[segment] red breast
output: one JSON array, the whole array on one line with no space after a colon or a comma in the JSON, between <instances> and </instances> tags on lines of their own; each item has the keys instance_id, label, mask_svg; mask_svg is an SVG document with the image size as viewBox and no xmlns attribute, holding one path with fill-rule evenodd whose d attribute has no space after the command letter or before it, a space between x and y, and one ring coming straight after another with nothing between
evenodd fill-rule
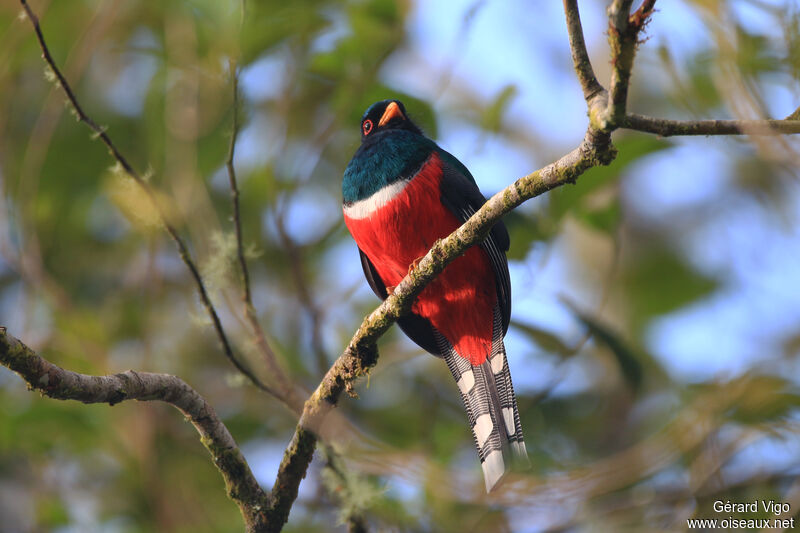
<instances>
[{"instance_id":1,"label":"red breast","mask_svg":"<svg viewBox=\"0 0 800 533\"><path fill-rule=\"evenodd\" d=\"M408 272L411 264L425 255L436 240L446 237L461 225L461 221L440 202L442 170L440 157L434 152L411 180L402 180L389 185L367 198L344 207L345 223L360 248L370 259L387 288L397 285ZM493 310L497 299L494 276L486 251L479 247L472 247L463 255L447 266L440 276L425 288L412 308L414 312L427 319L454 347L457 352L475 365L482 363L491 351L493 318Z\"/></svg>"}]
</instances>

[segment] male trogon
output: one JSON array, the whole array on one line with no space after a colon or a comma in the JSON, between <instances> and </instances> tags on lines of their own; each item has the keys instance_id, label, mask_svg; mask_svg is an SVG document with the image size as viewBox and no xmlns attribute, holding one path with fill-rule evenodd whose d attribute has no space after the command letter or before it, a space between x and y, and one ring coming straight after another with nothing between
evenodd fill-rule
<instances>
[{"instance_id":1,"label":"male trogon","mask_svg":"<svg viewBox=\"0 0 800 533\"><path fill-rule=\"evenodd\" d=\"M344 172L343 185L344 220L359 249L363 270L371 288L381 298L385 298L435 242L454 231L486 202L473 177L463 164L424 135L408 117L402 103L396 100L384 100L369 106L361 121L361 144ZM411 339L427 351L445 360L460 390L482 466L487 493L497 484L515 459L527 463L527 456L503 341L510 319L510 280L505 252L509 245L509 235L501 221L493 227L485 241L454 261L421 292L410 314L398 320L398 324Z\"/></svg>"}]
</instances>

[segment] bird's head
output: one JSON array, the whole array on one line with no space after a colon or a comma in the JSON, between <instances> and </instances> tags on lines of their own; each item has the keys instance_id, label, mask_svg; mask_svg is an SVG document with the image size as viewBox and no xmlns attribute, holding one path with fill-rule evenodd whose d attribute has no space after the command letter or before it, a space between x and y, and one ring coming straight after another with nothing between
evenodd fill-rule
<instances>
[{"instance_id":1,"label":"bird's head","mask_svg":"<svg viewBox=\"0 0 800 533\"><path fill-rule=\"evenodd\" d=\"M370 106L363 115L361 122L361 128L362 142L382 131L397 130L404 130L413 132L422 135L421 131L408 117L404 106L401 101L389 99L377 102Z\"/></svg>"}]
</instances>

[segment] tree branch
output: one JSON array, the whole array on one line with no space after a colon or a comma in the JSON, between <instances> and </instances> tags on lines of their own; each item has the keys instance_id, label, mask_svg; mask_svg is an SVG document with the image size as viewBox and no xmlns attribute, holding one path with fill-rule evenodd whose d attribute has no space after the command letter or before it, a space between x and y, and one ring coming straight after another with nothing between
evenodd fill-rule
<instances>
[{"instance_id":1,"label":"tree branch","mask_svg":"<svg viewBox=\"0 0 800 533\"><path fill-rule=\"evenodd\" d=\"M225 332L218 314L210 298L198 269L192 258L187 246L174 227L169 223L163 208L157 200L154 192L148 183L133 167L118 149L106 131L87 115L77 99L74 92L55 62L45 41L38 18L25 0L20 0L24 10L32 24L46 63L54 74L81 122L85 123L89 128L106 146L112 156L124 170L126 174L140 186L154 207L164 228L177 246L180 257L188 269L195 284L196 289L213 325L227 359L258 388L280 399L278 392L262 381L241 361L236 357Z\"/></svg>"},{"instance_id":2,"label":"tree branch","mask_svg":"<svg viewBox=\"0 0 800 533\"><path fill-rule=\"evenodd\" d=\"M585 99L590 108L597 95L605 95L602 99L604 104L607 97L606 91L598 81L594 73L585 43L577 0L563 0L571 52L575 71L582 88Z\"/></svg>"},{"instance_id":3,"label":"tree branch","mask_svg":"<svg viewBox=\"0 0 800 533\"><path fill-rule=\"evenodd\" d=\"M125 400L160 401L170 404L181 412L193 425L200 435L202 443L210 453L214 463L224 479L228 496L239 506L248 531L264 531L269 517L263 510L269 508L269 497L259 485L231 434L208 402L180 378L171 375L129 371L112 375L92 376L69 371L55 365L38 355L20 341L7 333L6 328L0 327L0 363L18 374L28 385L30 389L39 391L50 398L62 400L75 400L85 403L107 403L112 406Z\"/></svg>"},{"instance_id":4,"label":"tree branch","mask_svg":"<svg viewBox=\"0 0 800 533\"><path fill-rule=\"evenodd\" d=\"M229 184L231 191L232 209L232 216L237 244L237 256L239 263L242 288L242 301L249 306L251 302L251 294L248 268L245 256L241 225L239 192L234 164L235 149L239 130L239 97L237 61L230 57L228 64L231 78L232 104L233 111L232 128L226 161L226 167L229 179Z\"/></svg>"},{"instance_id":5,"label":"tree branch","mask_svg":"<svg viewBox=\"0 0 800 533\"><path fill-rule=\"evenodd\" d=\"M640 8L632 16L630 12L633 0L614 0L608 8L609 25L608 30L608 39L611 52L612 69L610 83L610 95L606 112L600 118L599 127L604 130L616 128L624 119L626 112L627 98L633 64L640 32L646 23L653 11L655 0L646 0Z\"/></svg>"},{"instance_id":6,"label":"tree branch","mask_svg":"<svg viewBox=\"0 0 800 533\"><path fill-rule=\"evenodd\" d=\"M253 303L248 268L247 264L241 224L240 196L234 163L235 149L239 131L239 95L237 62L233 59L229 59L229 67L232 89L232 105L233 109L232 130L229 142L228 154L225 163L229 179L229 185L231 190L232 212L237 248L237 258L239 263L242 291L242 299L245 317L255 337L256 344L266 364L269 373L276 384L278 390L270 391L276 398L282 401L292 410L299 413L302 402L297 396L277 358L259 322Z\"/></svg>"},{"instance_id":7,"label":"tree branch","mask_svg":"<svg viewBox=\"0 0 800 533\"><path fill-rule=\"evenodd\" d=\"M621 123L620 127L633 130L656 134L664 137L679 135L689 136L700 135L762 135L795 134L800 133L800 119L768 120L702 120L682 121L656 118L634 114L628 114Z\"/></svg>"}]
</instances>

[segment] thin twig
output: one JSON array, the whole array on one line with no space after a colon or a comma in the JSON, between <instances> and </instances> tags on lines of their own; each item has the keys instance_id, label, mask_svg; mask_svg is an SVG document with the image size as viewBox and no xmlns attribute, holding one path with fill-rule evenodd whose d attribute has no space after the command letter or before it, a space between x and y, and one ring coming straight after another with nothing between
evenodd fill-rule
<instances>
[{"instance_id":1,"label":"thin twig","mask_svg":"<svg viewBox=\"0 0 800 533\"><path fill-rule=\"evenodd\" d=\"M239 507L248 531L256 532L265 530L267 517L263 510L269 505L269 497L257 482L249 466L229 431L208 402L197 392L177 376L130 371L112 375L96 376L81 374L66 370L53 364L40 356L0 327L0 363L20 375L31 389L38 390L48 397L61 400L75 400L85 403L107 403L112 406L125 400L160 401L170 404L183 413L199 433L203 444L212 456L214 463L224 479L228 495Z\"/></svg>"},{"instance_id":2,"label":"thin twig","mask_svg":"<svg viewBox=\"0 0 800 533\"><path fill-rule=\"evenodd\" d=\"M232 88L232 105L233 109L232 132L230 137L226 165L231 192L233 217L242 289L242 297L245 317L255 337L256 344L266 364L268 373L276 384L276 389L270 391L272 395L283 402L292 410L299 413L302 402L295 393L287 375L278 363L277 357L268 340L259 322L252 300L252 295L241 223L240 196L234 163L235 149L239 131L239 104L238 73L236 59L230 58L229 66Z\"/></svg>"},{"instance_id":3,"label":"thin twig","mask_svg":"<svg viewBox=\"0 0 800 533\"><path fill-rule=\"evenodd\" d=\"M763 135L796 134L800 133L800 120L693 120L682 121L657 118L634 114L628 114L619 127L660 135L664 137L680 135L684 136L705 135Z\"/></svg>"},{"instance_id":4,"label":"thin twig","mask_svg":"<svg viewBox=\"0 0 800 533\"><path fill-rule=\"evenodd\" d=\"M608 9L609 24L608 29L608 40L611 51L612 70L611 74L608 105L607 111L603 115L600 122L601 129L614 128L619 125L625 116L630 79L640 31L643 27L647 18L652 12L654 2L646 2L650 7L634 24L630 20L630 11L633 0L614 0Z\"/></svg>"},{"instance_id":5,"label":"thin twig","mask_svg":"<svg viewBox=\"0 0 800 533\"><path fill-rule=\"evenodd\" d=\"M634 0L613 0L607 10L611 25L612 25L617 29L626 29L627 23Z\"/></svg>"},{"instance_id":6,"label":"thin twig","mask_svg":"<svg viewBox=\"0 0 800 533\"><path fill-rule=\"evenodd\" d=\"M268 340L259 322L253 302L241 223L240 194L234 165L235 151L240 126L239 121L240 103L239 94L237 61L232 56L229 60L229 67L232 89L232 105L233 111L232 128L226 165L231 190L233 217L237 247L237 255L240 268L244 314L255 336L256 344L265 362L269 374L277 385L277 390L273 394L287 405L292 410L299 412L301 401L294 392L288 377L284 371L278 363L277 357ZM241 6L240 29L244 21L246 3L242 0Z\"/></svg>"},{"instance_id":7,"label":"thin twig","mask_svg":"<svg viewBox=\"0 0 800 533\"><path fill-rule=\"evenodd\" d=\"M246 305L251 305L251 297L249 275L244 248L241 225L239 192L234 164L235 149L239 130L239 97L237 64L235 58L229 58L229 69L232 87L232 106L233 110L232 127L226 164L230 187L233 209L233 219L237 244L237 254L239 263L242 288L242 299Z\"/></svg>"},{"instance_id":8,"label":"thin twig","mask_svg":"<svg viewBox=\"0 0 800 533\"><path fill-rule=\"evenodd\" d=\"M564 9L566 17L571 53L575 70L579 81L582 88L585 100L589 103L595 96L606 91L598 81L593 70L586 46L578 7L577 0L564 0Z\"/></svg>"},{"instance_id":9,"label":"thin twig","mask_svg":"<svg viewBox=\"0 0 800 533\"><path fill-rule=\"evenodd\" d=\"M52 57L43 35L38 18L25 0L19 0L33 26L45 61L54 74L81 122L85 123L94 134L105 144L112 156L123 169L142 189L154 207L161 223L178 248L179 255L190 272L201 300L212 322L223 349L224 354L229 361L258 388L278 398L276 391L257 377L247 366L236 357L225 332L218 314L208 294L206 287L186 245L174 227L168 222L168 218L150 185L133 167L118 149L104 128L100 126L86 114L66 79Z\"/></svg>"}]
</instances>

